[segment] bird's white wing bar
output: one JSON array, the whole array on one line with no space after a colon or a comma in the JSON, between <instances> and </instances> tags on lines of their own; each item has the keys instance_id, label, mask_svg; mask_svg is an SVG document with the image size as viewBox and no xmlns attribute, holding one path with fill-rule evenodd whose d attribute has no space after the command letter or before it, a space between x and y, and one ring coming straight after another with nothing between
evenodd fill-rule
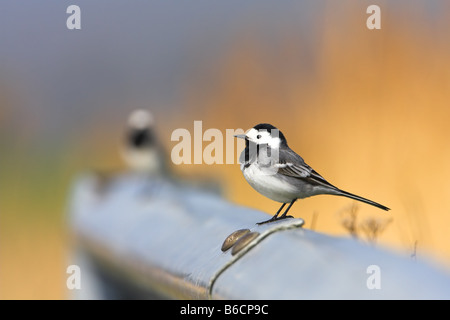
<instances>
[{"instance_id":1,"label":"bird's white wing bar","mask_svg":"<svg viewBox=\"0 0 450 320\"><path fill-rule=\"evenodd\" d=\"M310 176L311 174L312 169L310 167L298 165L293 165L295 164L287 162L285 163L278 163L274 165L278 170L279 168L278 173L289 176L300 178L305 178Z\"/></svg>"},{"instance_id":2,"label":"bird's white wing bar","mask_svg":"<svg viewBox=\"0 0 450 320\"><path fill-rule=\"evenodd\" d=\"M336 187L331 184L327 181L318 173L305 163L296 165L292 163L287 162L285 163L280 163L275 165L278 169L278 173L286 176L290 176L294 178L303 179L307 179L311 183L315 183L324 186L328 188L336 189Z\"/></svg>"}]
</instances>

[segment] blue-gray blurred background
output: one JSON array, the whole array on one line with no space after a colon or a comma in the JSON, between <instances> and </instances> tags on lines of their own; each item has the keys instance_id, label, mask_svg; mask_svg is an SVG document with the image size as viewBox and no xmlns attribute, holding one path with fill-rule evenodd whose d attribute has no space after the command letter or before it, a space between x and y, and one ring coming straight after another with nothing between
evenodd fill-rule
<instances>
[{"instance_id":1,"label":"blue-gray blurred background","mask_svg":"<svg viewBox=\"0 0 450 320\"><path fill-rule=\"evenodd\" d=\"M393 221L379 239L382 244L406 251L417 247L434 256L445 265L450 265L450 252L447 229L450 206L448 202L450 167L449 131L448 127L450 92L450 7L446 0L420 1L334 1L316 0L296 1L250 0L210 1L206 0L98 1L7 1L0 4L0 298L65 298L68 238L65 214L71 183L77 174L89 169L120 170L124 167L118 153L127 116L134 108L147 108L154 113L163 143L170 152L170 133L178 127L192 128L194 120L203 120L203 128L249 128L260 122L271 122L283 129L293 147L315 168L332 182L355 193L360 193L393 208L390 214ZM277 205L257 194L245 182L236 166L186 166L175 169L184 174L202 173L221 179L227 188L226 194L231 200L272 213ZM345 235L340 214L350 203L342 198L305 200L293 213L307 220L318 215L316 230ZM370 31L366 26L366 7L377 3L382 9L382 29ZM81 30L68 30L66 8L74 3L81 8ZM376 209L361 207L361 215L371 217L381 215Z\"/></svg>"}]
</instances>

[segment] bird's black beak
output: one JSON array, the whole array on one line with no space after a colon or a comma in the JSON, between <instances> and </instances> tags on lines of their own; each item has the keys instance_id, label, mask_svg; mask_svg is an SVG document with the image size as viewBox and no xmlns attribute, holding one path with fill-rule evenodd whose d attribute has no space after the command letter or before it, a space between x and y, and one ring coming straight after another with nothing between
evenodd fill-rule
<instances>
[{"instance_id":1,"label":"bird's black beak","mask_svg":"<svg viewBox=\"0 0 450 320\"><path fill-rule=\"evenodd\" d=\"M234 135L234 137L242 139L248 140L247 136L245 134L241 134L239 135Z\"/></svg>"}]
</instances>

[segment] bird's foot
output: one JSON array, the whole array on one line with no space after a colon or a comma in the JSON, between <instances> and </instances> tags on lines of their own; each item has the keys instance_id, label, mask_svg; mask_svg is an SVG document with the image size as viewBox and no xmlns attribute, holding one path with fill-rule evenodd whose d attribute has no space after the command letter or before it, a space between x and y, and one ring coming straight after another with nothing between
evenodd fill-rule
<instances>
[{"instance_id":1,"label":"bird's foot","mask_svg":"<svg viewBox=\"0 0 450 320\"><path fill-rule=\"evenodd\" d=\"M278 219L271 218L271 219L257 223L255 224L260 225L261 225L272 222L272 221L276 221Z\"/></svg>"},{"instance_id":2,"label":"bird's foot","mask_svg":"<svg viewBox=\"0 0 450 320\"><path fill-rule=\"evenodd\" d=\"M255 224L260 225L268 223L275 221L284 220L282 219L290 218L294 218L294 217L290 215L285 215L287 216L273 217L271 219L261 222Z\"/></svg>"}]
</instances>

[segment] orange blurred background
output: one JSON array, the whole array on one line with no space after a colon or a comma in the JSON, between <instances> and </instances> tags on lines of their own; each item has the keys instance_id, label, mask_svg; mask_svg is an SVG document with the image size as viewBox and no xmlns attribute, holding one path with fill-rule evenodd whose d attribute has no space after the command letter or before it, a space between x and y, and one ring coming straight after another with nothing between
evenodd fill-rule
<instances>
[{"instance_id":1,"label":"orange blurred background","mask_svg":"<svg viewBox=\"0 0 450 320\"><path fill-rule=\"evenodd\" d=\"M358 225L371 218L387 225L378 242L412 254L417 248L417 255L428 254L450 266L450 249L447 222L449 218L450 204L447 200L450 190L445 177L449 174L450 150L448 146L450 110L448 106L450 99L450 45L445 36L435 34L435 29L423 24L424 18L419 8L406 7L400 16L383 11L382 30L371 31L365 28L365 16L358 14L363 6L348 2L327 5L321 33L318 42L318 54L313 74L292 71L288 68L296 68L304 55L303 41L297 38L294 30L288 28L281 33L276 59L282 65L273 65L264 55L264 46L253 36L251 27L238 36L235 42L225 54L221 66L215 74L215 88L205 93L198 87L191 88L190 102L196 109L190 118L203 119L203 128L250 128L257 123L269 122L281 129L287 138L289 145L330 182L344 189L379 202L393 209L387 213L363 204L358 204ZM319 196L299 201L290 212L306 220L306 228L315 215L315 229L325 233L346 234L342 225L353 200L327 196ZM274 214L278 208L278 204L258 194L245 181L237 167L221 165L193 169L207 171L212 175L220 171L227 184L228 195L232 200ZM448 19L436 21L440 30L450 31ZM335 15L337 7L346 12L346 15ZM193 122L183 121L186 127L191 128Z\"/></svg>"},{"instance_id":2,"label":"orange blurred background","mask_svg":"<svg viewBox=\"0 0 450 320\"><path fill-rule=\"evenodd\" d=\"M406 256L416 253L417 259L432 259L446 268L450 268L450 200L450 149L448 145L450 134L450 47L449 36L450 28L449 5L444 1L435 2L439 8L431 14L423 1L405 2L401 5L389 6L386 1L379 2L382 12L382 30L367 30L365 10L370 3L365 1L326 1L318 15L308 24L314 32L312 37L295 23L284 22L268 28L264 19L248 10L221 52L191 71L178 90L183 106L177 110L161 104L154 111L163 142L169 151L177 143L170 141L171 132L177 128L193 129L193 120L203 120L203 129L250 128L258 123L269 122L282 130L290 146L331 183L343 189L381 203L393 209L387 213L364 204L358 204L356 225L360 239L367 241L362 225L371 219L386 227L377 237L376 244L398 251ZM14 134L19 130L8 121L21 107L20 93L14 93L14 84L4 77L0 82L0 110L2 169L0 201L1 206L0 241L0 299L61 299L69 297L65 288L65 272L70 256L65 213L71 185L77 174L91 168L110 170L124 168L118 153L126 117L131 109L142 106L142 101L127 100L125 106L105 97L105 103L114 107L88 112L82 128L59 145L47 144L45 148L35 148L31 139L40 121L27 119L22 134ZM353 200L328 195L300 200L289 213L305 219L305 227L328 234L349 235L344 225ZM273 214L280 205L255 192L246 182L237 165L184 165L175 167L175 171L192 177L198 172L224 181L227 197L232 201ZM264 34L271 29L271 42ZM144 101L150 110L154 102Z\"/></svg>"}]
</instances>

